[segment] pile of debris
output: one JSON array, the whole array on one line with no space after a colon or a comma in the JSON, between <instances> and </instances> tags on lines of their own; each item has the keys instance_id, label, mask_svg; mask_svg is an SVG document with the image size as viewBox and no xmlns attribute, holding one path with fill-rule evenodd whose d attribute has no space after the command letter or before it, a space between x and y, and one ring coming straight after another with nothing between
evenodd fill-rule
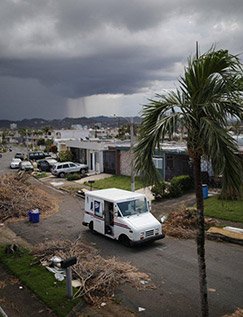
<instances>
[{"instance_id":1,"label":"pile of debris","mask_svg":"<svg viewBox=\"0 0 243 317\"><path fill-rule=\"evenodd\" d=\"M105 300L112 297L117 286L127 282L139 289L147 287L155 287L149 283L150 280L148 275L140 272L133 266L129 263L119 261L114 257L107 259L101 257L96 249L90 247L83 243L78 238L74 243L66 240L64 241L61 240L48 242L40 244L33 249L33 255L45 266L50 265L53 257L58 257L64 260L71 257L77 257L77 264L72 266L73 278L79 280L79 285L75 294L73 298L82 297L90 304L98 304Z\"/></svg>"},{"instance_id":2,"label":"pile of debris","mask_svg":"<svg viewBox=\"0 0 243 317\"><path fill-rule=\"evenodd\" d=\"M178 211L170 213L163 226L163 230L165 234L166 235L176 237L176 238L191 239L196 237L198 225L197 222L197 216L196 212L197 212L195 208L184 208L180 211ZM206 231L209 227L216 225L216 220L215 220L211 218L205 218L205 227Z\"/></svg>"},{"instance_id":3,"label":"pile of debris","mask_svg":"<svg viewBox=\"0 0 243 317\"><path fill-rule=\"evenodd\" d=\"M222 317L242 317L243 315L243 309L241 308L237 308L235 312L229 315L225 315Z\"/></svg>"},{"instance_id":4,"label":"pile of debris","mask_svg":"<svg viewBox=\"0 0 243 317\"><path fill-rule=\"evenodd\" d=\"M10 173L2 176L0 180L0 222L3 222L10 218L18 218L22 216L26 216L29 210L35 209L39 209L40 212L47 212L54 208L55 203L51 197L45 192L39 188L30 184L29 179L30 175L27 173Z\"/></svg>"}]
</instances>

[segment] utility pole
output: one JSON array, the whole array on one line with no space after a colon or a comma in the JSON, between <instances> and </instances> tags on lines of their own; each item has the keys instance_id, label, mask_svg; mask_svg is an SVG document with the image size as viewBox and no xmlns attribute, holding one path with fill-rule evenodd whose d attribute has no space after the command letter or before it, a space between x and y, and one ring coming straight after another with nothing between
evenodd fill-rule
<instances>
[{"instance_id":1,"label":"utility pole","mask_svg":"<svg viewBox=\"0 0 243 317\"><path fill-rule=\"evenodd\" d=\"M134 162L134 128L134 124L133 117L129 120L124 117L125 120L129 123L130 129L130 145L131 163L131 191L134 192L135 190L135 179ZM116 114L114 114L114 117L116 117ZM118 119L119 121L119 118Z\"/></svg>"},{"instance_id":2,"label":"utility pole","mask_svg":"<svg viewBox=\"0 0 243 317\"><path fill-rule=\"evenodd\" d=\"M131 155L131 191L134 192L135 190L135 180L134 163L134 132L133 118L131 116L130 127L130 137L131 143L130 147Z\"/></svg>"}]
</instances>

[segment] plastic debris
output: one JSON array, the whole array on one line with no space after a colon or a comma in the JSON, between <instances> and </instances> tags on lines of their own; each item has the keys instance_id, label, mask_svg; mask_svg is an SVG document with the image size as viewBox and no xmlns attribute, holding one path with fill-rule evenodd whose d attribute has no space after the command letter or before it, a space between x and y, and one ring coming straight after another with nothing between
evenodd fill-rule
<instances>
[{"instance_id":1,"label":"plastic debris","mask_svg":"<svg viewBox=\"0 0 243 317\"><path fill-rule=\"evenodd\" d=\"M208 291L211 292L216 292L216 289L212 288L208 288Z\"/></svg>"},{"instance_id":2,"label":"plastic debris","mask_svg":"<svg viewBox=\"0 0 243 317\"><path fill-rule=\"evenodd\" d=\"M76 288L83 286L82 285L81 281L79 280L72 280L72 286Z\"/></svg>"},{"instance_id":3,"label":"plastic debris","mask_svg":"<svg viewBox=\"0 0 243 317\"><path fill-rule=\"evenodd\" d=\"M167 217L168 216L162 216L160 220L160 221L162 224L166 221Z\"/></svg>"},{"instance_id":4,"label":"plastic debris","mask_svg":"<svg viewBox=\"0 0 243 317\"><path fill-rule=\"evenodd\" d=\"M61 281L65 280L64 279L64 275L60 273L55 273L55 275L54 275L56 279L56 280Z\"/></svg>"},{"instance_id":5,"label":"plastic debris","mask_svg":"<svg viewBox=\"0 0 243 317\"><path fill-rule=\"evenodd\" d=\"M142 307L138 307L138 311L141 312L146 310L146 309Z\"/></svg>"},{"instance_id":6,"label":"plastic debris","mask_svg":"<svg viewBox=\"0 0 243 317\"><path fill-rule=\"evenodd\" d=\"M144 280L142 280L139 282L143 285L148 284L148 281Z\"/></svg>"},{"instance_id":7,"label":"plastic debris","mask_svg":"<svg viewBox=\"0 0 243 317\"><path fill-rule=\"evenodd\" d=\"M102 307L106 306L106 303L104 302L102 302L100 306Z\"/></svg>"}]
</instances>

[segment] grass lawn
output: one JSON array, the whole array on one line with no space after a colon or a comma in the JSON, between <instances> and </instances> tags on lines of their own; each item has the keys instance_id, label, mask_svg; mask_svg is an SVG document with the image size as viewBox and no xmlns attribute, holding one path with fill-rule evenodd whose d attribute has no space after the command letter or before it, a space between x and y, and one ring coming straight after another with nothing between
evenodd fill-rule
<instances>
[{"instance_id":1,"label":"grass lawn","mask_svg":"<svg viewBox=\"0 0 243 317\"><path fill-rule=\"evenodd\" d=\"M91 188L96 189L117 188L131 191L131 177L127 176L114 176L98 180L93 183ZM138 177L136 177L135 180L135 189L139 189L144 187L145 186L141 179ZM91 185L90 184L86 182L85 185L89 187Z\"/></svg>"},{"instance_id":2,"label":"grass lawn","mask_svg":"<svg viewBox=\"0 0 243 317\"><path fill-rule=\"evenodd\" d=\"M61 282L56 280L53 274L47 271L45 268L38 264L31 264L35 261L33 257L27 250L23 249L19 252L13 255L6 255L4 251L4 246L0 246L0 262L11 272L16 276L44 302L47 306L53 310L56 315L62 317L67 316L72 309L81 299L71 300L66 297L66 284L65 280Z\"/></svg>"},{"instance_id":3,"label":"grass lawn","mask_svg":"<svg viewBox=\"0 0 243 317\"><path fill-rule=\"evenodd\" d=\"M207 216L216 218L230 221L235 222L242 222L243 224L243 200L233 201L219 200L217 195L204 200L205 210L205 215Z\"/></svg>"}]
</instances>

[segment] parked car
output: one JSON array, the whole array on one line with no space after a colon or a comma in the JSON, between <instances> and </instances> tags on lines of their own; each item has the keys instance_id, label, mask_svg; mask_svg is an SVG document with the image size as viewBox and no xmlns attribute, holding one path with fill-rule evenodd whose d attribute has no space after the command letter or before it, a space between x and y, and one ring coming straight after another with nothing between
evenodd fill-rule
<instances>
[{"instance_id":1,"label":"parked car","mask_svg":"<svg viewBox=\"0 0 243 317\"><path fill-rule=\"evenodd\" d=\"M47 158L43 160L39 160L37 163L37 168L42 171L50 172L52 167L57 163L58 163L57 160L56 160L52 158Z\"/></svg>"},{"instance_id":2,"label":"parked car","mask_svg":"<svg viewBox=\"0 0 243 317\"><path fill-rule=\"evenodd\" d=\"M12 169L16 169L19 168L19 163L20 165L21 159L19 158L13 158L10 164L10 168Z\"/></svg>"},{"instance_id":3,"label":"parked car","mask_svg":"<svg viewBox=\"0 0 243 317\"><path fill-rule=\"evenodd\" d=\"M34 169L33 164L32 166L31 162L27 161L21 161L19 165L19 169L25 171L33 171Z\"/></svg>"},{"instance_id":4,"label":"parked car","mask_svg":"<svg viewBox=\"0 0 243 317\"><path fill-rule=\"evenodd\" d=\"M39 151L32 151L34 152L29 152L28 156L29 160L38 160L46 158L46 157L50 155L43 153L45 152Z\"/></svg>"},{"instance_id":5,"label":"parked car","mask_svg":"<svg viewBox=\"0 0 243 317\"><path fill-rule=\"evenodd\" d=\"M54 176L63 178L66 174L75 173L80 173L84 176L88 171L88 166L85 164L76 163L70 162L61 162L63 163L59 163L55 164L51 170L51 172Z\"/></svg>"},{"instance_id":6,"label":"parked car","mask_svg":"<svg viewBox=\"0 0 243 317\"><path fill-rule=\"evenodd\" d=\"M19 159L23 160L25 156L23 153L18 152L15 154L15 158L19 158Z\"/></svg>"}]
</instances>

